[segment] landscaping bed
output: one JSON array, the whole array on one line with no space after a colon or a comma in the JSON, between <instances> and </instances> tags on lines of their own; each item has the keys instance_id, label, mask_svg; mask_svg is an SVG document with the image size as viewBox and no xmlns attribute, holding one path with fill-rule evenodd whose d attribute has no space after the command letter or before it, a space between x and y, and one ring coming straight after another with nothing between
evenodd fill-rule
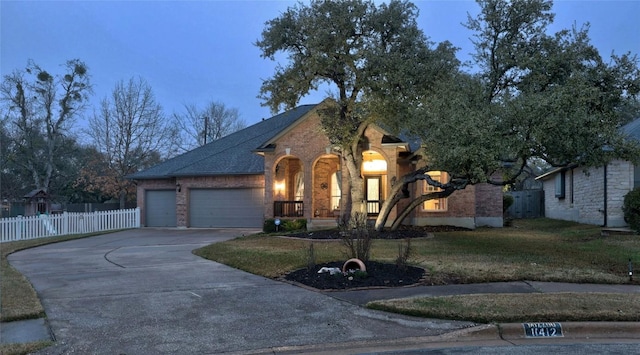
<instances>
[{"instance_id":1,"label":"landscaping bed","mask_svg":"<svg viewBox=\"0 0 640 355\"><path fill-rule=\"evenodd\" d=\"M337 268L342 269L343 263L339 262L334 262L326 263L309 268L305 268L294 271L284 276L286 280L293 281L318 289L345 289L375 287L398 287L412 285L421 282L425 271L421 268L410 266L406 266L404 270L392 264L370 261L366 263L366 272L344 273L329 274L329 272L317 273L322 267L331 268Z\"/></svg>"},{"instance_id":2,"label":"landscaping bed","mask_svg":"<svg viewBox=\"0 0 640 355\"><path fill-rule=\"evenodd\" d=\"M372 239L394 239L417 238L421 238L428 237L430 234L435 233L461 231L469 231L469 229L460 227L450 226L400 226L397 230L393 231L389 229L385 229L379 232L375 231L370 231ZM340 229L327 229L325 230L308 231L288 234L287 237L293 237L309 239L341 239Z\"/></svg>"}]
</instances>

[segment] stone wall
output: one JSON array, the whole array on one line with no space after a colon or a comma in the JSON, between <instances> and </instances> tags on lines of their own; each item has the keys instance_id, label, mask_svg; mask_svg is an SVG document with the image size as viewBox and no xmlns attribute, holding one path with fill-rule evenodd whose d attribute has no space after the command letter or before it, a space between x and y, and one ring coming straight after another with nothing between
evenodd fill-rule
<instances>
[{"instance_id":1,"label":"stone wall","mask_svg":"<svg viewBox=\"0 0 640 355\"><path fill-rule=\"evenodd\" d=\"M544 179L543 184L545 199L545 215L550 218L574 221L588 224L605 225L604 174L605 169L601 167L588 169L578 168L570 169L565 172L565 195L563 199L555 197L555 174ZM625 161L614 161L607 166L607 200L606 213L607 217L606 226L611 227L618 227L625 226L622 210L624 196L633 188L633 165Z\"/></svg>"}]
</instances>

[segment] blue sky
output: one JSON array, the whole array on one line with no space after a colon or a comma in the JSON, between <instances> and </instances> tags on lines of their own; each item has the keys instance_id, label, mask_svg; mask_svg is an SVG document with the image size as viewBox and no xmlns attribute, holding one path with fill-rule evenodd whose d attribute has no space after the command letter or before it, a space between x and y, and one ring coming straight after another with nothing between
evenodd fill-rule
<instances>
[{"instance_id":1,"label":"blue sky","mask_svg":"<svg viewBox=\"0 0 640 355\"><path fill-rule=\"evenodd\" d=\"M214 100L238 109L242 117L249 125L272 115L267 107L262 107L257 97L262 81L273 74L275 62L260 58L260 52L253 44L260 36L266 21L276 17L296 2L290 1L14 1L1 0L0 5L0 73L4 75L16 69L24 68L29 58L54 74L60 71L59 65L69 59L78 58L88 63L94 86L93 107L110 92L118 81L140 75L150 83L159 102L168 114L181 111L184 104L194 103L200 105ZM554 2L556 20L551 31L591 23L590 37L604 58L613 51L617 54L629 52L640 54L640 0L565 1ZM423 1L414 1L420 10L419 25L434 42L448 40L461 49L461 59L466 60L473 49L469 40L471 33L460 24L466 21L467 13L476 14L478 6L472 1ZM302 104L320 102L326 93L318 92L303 98Z\"/></svg>"}]
</instances>

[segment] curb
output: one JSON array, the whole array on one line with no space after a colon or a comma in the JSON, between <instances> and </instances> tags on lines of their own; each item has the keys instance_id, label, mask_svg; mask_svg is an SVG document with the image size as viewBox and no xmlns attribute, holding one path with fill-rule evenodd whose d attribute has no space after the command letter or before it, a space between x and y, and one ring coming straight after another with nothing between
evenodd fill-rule
<instances>
[{"instance_id":1,"label":"curb","mask_svg":"<svg viewBox=\"0 0 640 355\"><path fill-rule=\"evenodd\" d=\"M524 323L506 323L474 327L467 330L465 334L460 334L463 338L471 340L475 339L480 340L486 340L499 339L507 341L516 341L538 339L609 339L629 339L640 340L640 322L556 322L561 325L562 335L556 336L527 336L525 332Z\"/></svg>"},{"instance_id":2,"label":"curb","mask_svg":"<svg viewBox=\"0 0 640 355\"><path fill-rule=\"evenodd\" d=\"M561 322L564 337L526 337L525 335L523 323L485 324L457 330L434 336L412 337L389 340L379 340L357 341L338 343L316 344L292 346L283 346L227 353L231 355L283 354L306 354L327 355L393 352L477 346L508 346L532 344L552 344L569 343L573 340L614 340L620 342L640 343L640 322Z\"/></svg>"}]
</instances>

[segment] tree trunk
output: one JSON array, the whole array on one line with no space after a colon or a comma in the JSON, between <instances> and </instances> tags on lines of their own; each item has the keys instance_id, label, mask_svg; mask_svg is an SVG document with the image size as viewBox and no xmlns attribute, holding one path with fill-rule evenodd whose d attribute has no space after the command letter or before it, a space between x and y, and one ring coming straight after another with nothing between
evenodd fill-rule
<instances>
[{"instance_id":1,"label":"tree trunk","mask_svg":"<svg viewBox=\"0 0 640 355\"><path fill-rule=\"evenodd\" d=\"M399 182L392 186L391 191L388 198L384 201L374 227L376 231L381 231L385 226L391 211L396 204L402 199L410 197L408 185L418 180L424 180L426 169L422 168L404 175Z\"/></svg>"},{"instance_id":2,"label":"tree trunk","mask_svg":"<svg viewBox=\"0 0 640 355\"><path fill-rule=\"evenodd\" d=\"M127 194L126 190L121 190L119 194L119 207L121 210L125 209L126 199Z\"/></svg>"},{"instance_id":3,"label":"tree trunk","mask_svg":"<svg viewBox=\"0 0 640 355\"><path fill-rule=\"evenodd\" d=\"M354 152L350 149L343 154L343 159L349 173L349 186L351 202L351 207L349 212L349 216L352 217L357 213L361 212L365 212L366 208L364 189L364 180L361 174L361 160L362 152ZM359 160L357 154L359 154Z\"/></svg>"},{"instance_id":4,"label":"tree trunk","mask_svg":"<svg viewBox=\"0 0 640 355\"><path fill-rule=\"evenodd\" d=\"M397 216L392 225L390 229L394 231L398 229L402 222L409 214L412 211L426 201L433 199L445 198L452 194L456 190L453 188L449 188L445 190L438 192L433 192L419 197L415 199Z\"/></svg>"}]
</instances>

